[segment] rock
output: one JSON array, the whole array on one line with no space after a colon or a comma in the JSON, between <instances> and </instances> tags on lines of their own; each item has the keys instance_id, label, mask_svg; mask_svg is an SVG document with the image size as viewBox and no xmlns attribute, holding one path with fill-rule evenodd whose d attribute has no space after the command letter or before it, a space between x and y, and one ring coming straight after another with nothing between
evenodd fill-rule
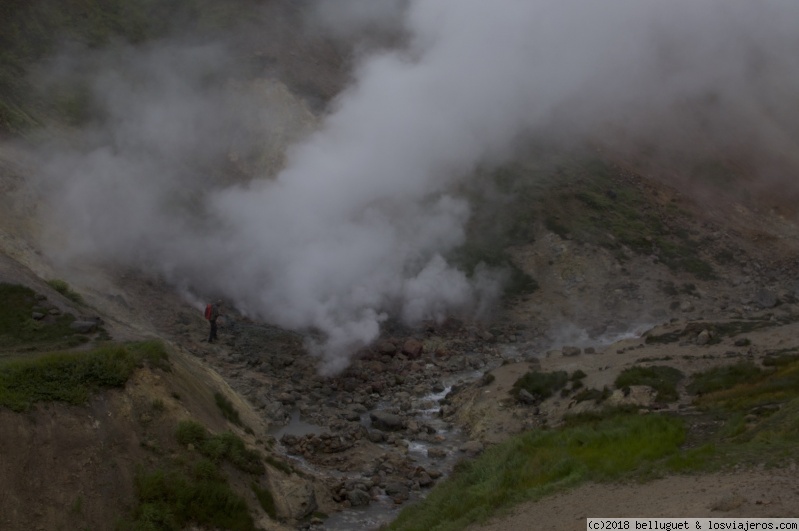
<instances>
[{"instance_id":1,"label":"rock","mask_svg":"<svg viewBox=\"0 0 799 531\"><path fill-rule=\"evenodd\" d=\"M443 448L439 447L429 447L427 453L429 458L437 459L441 459L445 458L448 454L447 450Z\"/></svg>"},{"instance_id":2,"label":"rock","mask_svg":"<svg viewBox=\"0 0 799 531\"><path fill-rule=\"evenodd\" d=\"M488 342L492 342L495 338L494 333L493 335L490 331L484 330L482 330L477 333L477 336L482 340Z\"/></svg>"},{"instance_id":3,"label":"rock","mask_svg":"<svg viewBox=\"0 0 799 531\"><path fill-rule=\"evenodd\" d=\"M404 421L402 417L398 415L384 411L378 410L370 413L370 418L374 426L374 427L387 431L397 431L404 428Z\"/></svg>"},{"instance_id":4,"label":"rock","mask_svg":"<svg viewBox=\"0 0 799 531\"><path fill-rule=\"evenodd\" d=\"M399 481L388 481L386 484L384 489L387 495L393 498L395 502L399 502L404 501L408 499L409 491L408 487L403 483Z\"/></svg>"},{"instance_id":5,"label":"rock","mask_svg":"<svg viewBox=\"0 0 799 531\"><path fill-rule=\"evenodd\" d=\"M370 430L368 433L368 437L371 442L375 443L379 443L384 441L384 436L382 432L378 430Z\"/></svg>"},{"instance_id":6,"label":"rock","mask_svg":"<svg viewBox=\"0 0 799 531\"><path fill-rule=\"evenodd\" d=\"M581 350L580 348L571 346L564 346L562 349L562 355L567 357L580 355L582 351Z\"/></svg>"},{"instance_id":7,"label":"rock","mask_svg":"<svg viewBox=\"0 0 799 531\"><path fill-rule=\"evenodd\" d=\"M70 325L70 329L82 334L91 333L97 330L97 322L95 321L75 320Z\"/></svg>"},{"instance_id":8,"label":"rock","mask_svg":"<svg viewBox=\"0 0 799 531\"><path fill-rule=\"evenodd\" d=\"M761 289L755 294L753 303L754 302L760 306L765 309L772 308L776 305L778 301L776 295L772 292L766 289Z\"/></svg>"},{"instance_id":9,"label":"rock","mask_svg":"<svg viewBox=\"0 0 799 531\"><path fill-rule=\"evenodd\" d=\"M273 494L277 516L282 519L300 520L316 511L318 506L312 484L298 475L294 474L288 476L281 474L275 473L268 475L269 491Z\"/></svg>"},{"instance_id":10,"label":"rock","mask_svg":"<svg viewBox=\"0 0 799 531\"><path fill-rule=\"evenodd\" d=\"M435 480L443 476L443 474L441 471L434 469L426 471L430 477L434 480Z\"/></svg>"},{"instance_id":11,"label":"rock","mask_svg":"<svg viewBox=\"0 0 799 531\"><path fill-rule=\"evenodd\" d=\"M378 343L376 347L376 351L381 354L391 355L395 353L398 347L392 342L387 340L383 340Z\"/></svg>"},{"instance_id":12,"label":"rock","mask_svg":"<svg viewBox=\"0 0 799 531\"><path fill-rule=\"evenodd\" d=\"M419 341L415 339L408 339L403 345L402 349L402 353L406 355L412 359L420 357L422 353L424 348L423 344Z\"/></svg>"},{"instance_id":13,"label":"rock","mask_svg":"<svg viewBox=\"0 0 799 531\"><path fill-rule=\"evenodd\" d=\"M428 487L432 485L434 481L433 480L427 472L421 472L418 477L418 482L421 488L422 487Z\"/></svg>"},{"instance_id":14,"label":"rock","mask_svg":"<svg viewBox=\"0 0 799 531\"><path fill-rule=\"evenodd\" d=\"M524 389L520 389L518 395L518 400L525 404L532 405L536 403L536 400L534 396Z\"/></svg>"},{"instance_id":15,"label":"rock","mask_svg":"<svg viewBox=\"0 0 799 531\"><path fill-rule=\"evenodd\" d=\"M711 337L709 331L705 329L697 336L696 340L696 344L702 346L700 345L705 345L710 341Z\"/></svg>"},{"instance_id":16,"label":"rock","mask_svg":"<svg viewBox=\"0 0 799 531\"><path fill-rule=\"evenodd\" d=\"M357 488L347 492L346 497L350 501L352 507L364 506L369 505L371 500L370 495L365 491Z\"/></svg>"},{"instance_id":17,"label":"rock","mask_svg":"<svg viewBox=\"0 0 799 531\"><path fill-rule=\"evenodd\" d=\"M34 311L31 315L32 319L36 320L40 320L44 318L45 316L45 314L43 313Z\"/></svg>"},{"instance_id":18,"label":"rock","mask_svg":"<svg viewBox=\"0 0 799 531\"><path fill-rule=\"evenodd\" d=\"M738 338L734 343L735 346L740 347L747 346L751 343L749 339L747 338Z\"/></svg>"},{"instance_id":19,"label":"rock","mask_svg":"<svg viewBox=\"0 0 799 531\"><path fill-rule=\"evenodd\" d=\"M691 301L685 301L680 304L679 308L681 312L685 313L694 311L696 309Z\"/></svg>"},{"instance_id":20,"label":"rock","mask_svg":"<svg viewBox=\"0 0 799 531\"><path fill-rule=\"evenodd\" d=\"M478 455L483 451L484 447L481 442L476 440L472 440L467 442L460 446L459 450L467 455L467 456L472 457Z\"/></svg>"}]
</instances>

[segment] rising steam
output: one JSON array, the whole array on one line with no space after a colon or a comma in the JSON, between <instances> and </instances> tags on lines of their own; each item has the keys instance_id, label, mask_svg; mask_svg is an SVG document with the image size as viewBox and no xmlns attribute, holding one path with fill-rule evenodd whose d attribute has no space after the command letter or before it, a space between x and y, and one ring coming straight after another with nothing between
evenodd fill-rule
<instances>
[{"instance_id":1,"label":"rising steam","mask_svg":"<svg viewBox=\"0 0 799 531\"><path fill-rule=\"evenodd\" d=\"M91 84L105 120L88 130L68 148L53 148L44 172L54 199L43 213L54 228L50 251L67 258L113 260L154 271L203 291L226 295L244 312L295 329L315 329L321 332L322 372L332 374L346 367L353 352L378 337L381 322L392 314L411 322L482 307L498 294L496 273L482 268L470 277L444 260L448 252L464 243L470 205L452 191L478 168L504 163L528 134L551 136L561 141L633 139L644 144L686 146L700 138L719 147L745 145L789 159L795 151L796 126L794 98L799 84L799 4L793 1L711 0L572 0L413 0L377 2L370 19L402 26L403 47L366 55L355 68L353 83L336 98L320 122L278 82L236 83L225 66L234 61L224 46L165 46L93 58L101 68ZM365 18L356 1L342 2L338 12L320 0L315 22L362 29Z\"/></svg>"}]
</instances>

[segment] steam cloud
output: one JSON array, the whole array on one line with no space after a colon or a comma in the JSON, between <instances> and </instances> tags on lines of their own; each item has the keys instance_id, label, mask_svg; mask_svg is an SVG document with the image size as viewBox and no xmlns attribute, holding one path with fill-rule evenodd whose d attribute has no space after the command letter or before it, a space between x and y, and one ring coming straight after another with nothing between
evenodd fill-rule
<instances>
[{"instance_id":1,"label":"steam cloud","mask_svg":"<svg viewBox=\"0 0 799 531\"><path fill-rule=\"evenodd\" d=\"M504 163L530 134L562 140L632 138L643 144L686 146L700 139L721 148L744 145L781 159L795 157L796 111L792 101L799 87L799 4L791 0L668 0L570 0L422 0L377 2L365 19L357 1L335 2L320 2L316 21L358 31L368 21L400 20L406 40L401 48L366 55L356 66L353 83L333 102L320 123L276 83L266 83L260 91L227 80L230 55L223 46L169 46L115 56L93 82L107 120L86 131L79 144L53 150L44 172L54 197L45 214L54 228L52 251L68 259L112 259L156 271L179 283L228 296L245 312L294 329L316 328L324 335L318 347L324 373L333 374L346 367L353 351L377 338L381 322L391 313L409 321L444 318L449 312L485 306L499 293L496 276L485 268L470 277L445 261L447 253L463 243L470 206L452 190L478 168ZM208 168L240 161L235 179L209 176ZM284 158L258 164L258 154L293 141Z\"/></svg>"}]
</instances>

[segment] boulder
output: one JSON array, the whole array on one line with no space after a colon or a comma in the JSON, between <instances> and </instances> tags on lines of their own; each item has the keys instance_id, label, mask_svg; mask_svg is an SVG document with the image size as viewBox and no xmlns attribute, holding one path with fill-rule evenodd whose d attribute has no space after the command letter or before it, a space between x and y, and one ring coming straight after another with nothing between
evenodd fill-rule
<instances>
[{"instance_id":1,"label":"boulder","mask_svg":"<svg viewBox=\"0 0 799 531\"><path fill-rule=\"evenodd\" d=\"M696 344L702 346L702 345L706 345L710 340L711 339L711 335L707 329L701 331L698 335L696 339Z\"/></svg>"},{"instance_id":2,"label":"boulder","mask_svg":"<svg viewBox=\"0 0 799 531\"><path fill-rule=\"evenodd\" d=\"M459 450L467 455L467 456L472 457L478 455L482 452L484 448L483 444L479 441L475 440L472 440L467 442L460 446Z\"/></svg>"},{"instance_id":3,"label":"boulder","mask_svg":"<svg viewBox=\"0 0 799 531\"><path fill-rule=\"evenodd\" d=\"M580 355L582 351L579 347L568 346L564 346L562 349L562 355L567 357Z\"/></svg>"},{"instance_id":4,"label":"boulder","mask_svg":"<svg viewBox=\"0 0 799 531\"><path fill-rule=\"evenodd\" d=\"M97 327L97 321L75 320L70 325L70 329L78 333L84 334L89 333L96 331Z\"/></svg>"},{"instance_id":5,"label":"boulder","mask_svg":"<svg viewBox=\"0 0 799 531\"><path fill-rule=\"evenodd\" d=\"M404 501L408 499L409 493L409 488L403 483L399 481L388 481L385 486L384 491L385 489L386 494L395 500L395 502L400 501Z\"/></svg>"},{"instance_id":6,"label":"boulder","mask_svg":"<svg viewBox=\"0 0 799 531\"><path fill-rule=\"evenodd\" d=\"M350 503L353 507L370 505L369 504L371 500L370 495L365 491L357 488L347 492L346 496Z\"/></svg>"},{"instance_id":7,"label":"boulder","mask_svg":"<svg viewBox=\"0 0 799 531\"><path fill-rule=\"evenodd\" d=\"M385 431L397 431L404 428L404 420L401 416L384 411L378 410L370 412L370 418L375 428L384 430Z\"/></svg>"},{"instance_id":8,"label":"boulder","mask_svg":"<svg viewBox=\"0 0 799 531\"><path fill-rule=\"evenodd\" d=\"M421 472L418 477L418 482L421 488L422 487L428 487L432 485L434 481L433 480L427 472Z\"/></svg>"},{"instance_id":9,"label":"boulder","mask_svg":"<svg viewBox=\"0 0 799 531\"><path fill-rule=\"evenodd\" d=\"M778 300L775 294L769 290L765 289L761 289L754 295L754 302L764 309L772 308L777 305Z\"/></svg>"},{"instance_id":10,"label":"boulder","mask_svg":"<svg viewBox=\"0 0 799 531\"><path fill-rule=\"evenodd\" d=\"M390 355L395 353L397 349L396 345L392 341L384 340L379 342L376 346L376 351L381 354L385 354Z\"/></svg>"},{"instance_id":11,"label":"boulder","mask_svg":"<svg viewBox=\"0 0 799 531\"><path fill-rule=\"evenodd\" d=\"M520 389L518 395L518 400L525 404L532 405L536 403L535 397L530 393L524 389Z\"/></svg>"},{"instance_id":12,"label":"boulder","mask_svg":"<svg viewBox=\"0 0 799 531\"><path fill-rule=\"evenodd\" d=\"M306 480L295 474L289 476L278 473L268 474L269 491L273 494L277 516L281 519L300 520L315 512L318 507L313 486Z\"/></svg>"},{"instance_id":13,"label":"boulder","mask_svg":"<svg viewBox=\"0 0 799 531\"><path fill-rule=\"evenodd\" d=\"M422 353L424 348L423 344L419 341L415 339L408 339L403 345L402 349L402 353L412 359L420 357Z\"/></svg>"},{"instance_id":14,"label":"boulder","mask_svg":"<svg viewBox=\"0 0 799 531\"><path fill-rule=\"evenodd\" d=\"M443 448L439 447L429 447L427 453L429 458L437 459L441 459L445 458L448 454L447 450Z\"/></svg>"}]
</instances>

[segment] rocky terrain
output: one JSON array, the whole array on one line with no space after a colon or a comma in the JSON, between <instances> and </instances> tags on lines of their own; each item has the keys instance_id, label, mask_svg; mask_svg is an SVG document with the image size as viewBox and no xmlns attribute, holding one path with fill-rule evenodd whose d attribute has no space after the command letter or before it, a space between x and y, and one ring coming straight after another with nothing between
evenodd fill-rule
<instances>
[{"instance_id":1,"label":"rocky terrain","mask_svg":"<svg viewBox=\"0 0 799 531\"><path fill-rule=\"evenodd\" d=\"M0 283L24 285L36 291L41 307L34 320L72 314L86 325L84 349L104 342L157 338L170 348L171 369L144 367L122 388L95 394L84 407L51 402L21 413L0 408L0 527L11 530L100 528L133 509L137 469L187 460L198 448L175 441L175 425L195 419L214 433L231 432L261 454L265 473L255 476L226 467L233 488L245 499L257 527L265 529L376 529L445 479L455 465L520 432L561 425L565 416L610 404L631 406L651 414L682 414L697 430L713 422L699 413L683 379L675 401L660 401L651 386L614 387L617 375L632 366L669 366L687 375L743 360L759 363L778 352L799 352L799 230L794 210L793 187L759 183L743 162L745 154L713 153L713 174L695 176L684 161L648 159L632 147L614 151L598 142L552 158L569 159L567 164L536 163L545 147L520 148L518 159L492 174L462 184L474 211L465 260L483 259L524 280L481 316L452 315L438 322L384 321L379 340L355 353L348 368L334 377L319 376L320 361L307 348L311 330L290 331L246 316L235 300L225 300L217 344L208 344L202 292L112 261L89 264L58 260L58 233L44 246L42 183L33 178L41 152L31 148L36 138L15 138L0 143ZM352 60L364 51L347 42L305 38L296 28L298 13L286 2L275 2L281 10L265 12L276 31L231 41L235 56L247 65L246 74L224 86L236 97L270 110L269 123L243 154L232 149L214 169L213 186L247 183L255 176L273 176L285 163L286 148L318 127L326 109L348 82ZM475 529L527 529L534 517L540 529L578 529L592 516L795 516L799 484L791 475L797 464L788 462L776 480L763 471L742 469L718 475L663 478L645 485L585 486L519 507ZM514 390L514 384L529 371L583 373L549 399ZM47 133L54 144L72 142L76 130L62 123ZM85 302L72 301L46 282L62 278ZM376 35L358 45L374 50L401 36ZM271 514L259 502L253 484L274 496ZM230 403L237 416L226 415L219 404Z\"/></svg>"}]
</instances>

